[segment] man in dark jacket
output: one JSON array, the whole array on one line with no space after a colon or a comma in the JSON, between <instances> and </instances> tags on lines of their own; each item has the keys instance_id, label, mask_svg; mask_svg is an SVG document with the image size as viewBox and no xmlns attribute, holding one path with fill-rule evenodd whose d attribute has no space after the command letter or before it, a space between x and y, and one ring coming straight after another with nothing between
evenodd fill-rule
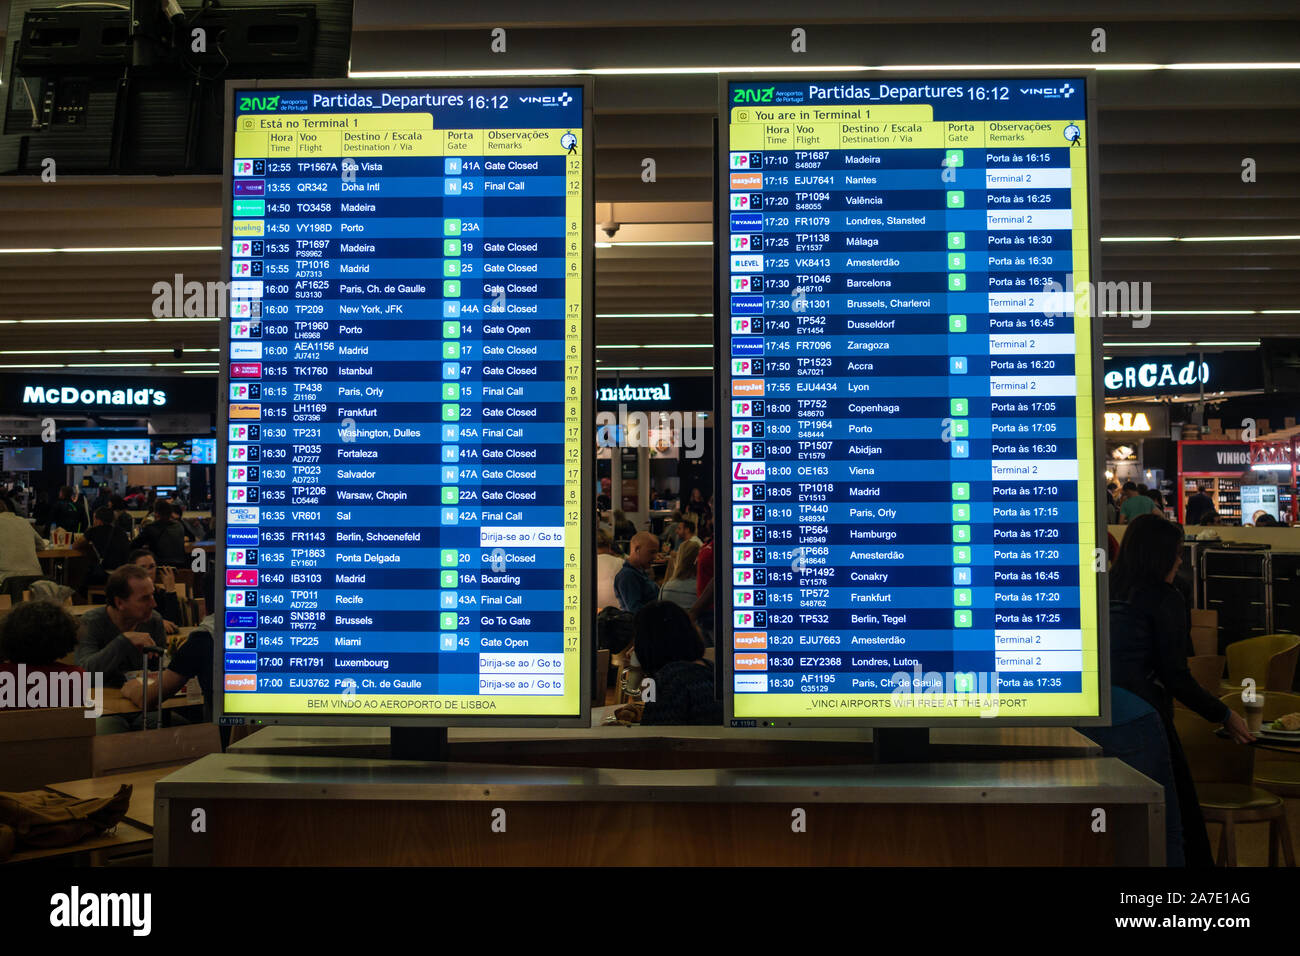
<instances>
[{"instance_id":1,"label":"man in dark jacket","mask_svg":"<svg viewBox=\"0 0 1300 956\"><path fill-rule=\"evenodd\" d=\"M147 548L155 555L159 564L180 567L187 566L187 557L184 541L185 533L182 525L174 519L171 504L165 499L158 499L153 508L155 520L142 528L140 533L131 543L132 549Z\"/></svg>"}]
</instances>

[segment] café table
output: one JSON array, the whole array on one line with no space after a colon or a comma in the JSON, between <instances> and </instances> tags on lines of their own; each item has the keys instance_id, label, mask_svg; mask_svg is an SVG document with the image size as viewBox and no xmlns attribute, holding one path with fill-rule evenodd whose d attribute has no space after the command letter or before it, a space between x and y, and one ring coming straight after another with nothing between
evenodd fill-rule
<instances>
[{"instance_id":1,"label":"caf\u00e9 table","mask_svg":"<svg viewBox=\"0 0 1300 956\"><path fill-rule=\"evenodd\" d=\"M37 551L36 556L42 563L50 561L50 575L56 579L60 584L66 584L67 571L66 560L83 556L83 552L68 546L51 546L51 547Z\"/></svg>"}]
</instances>

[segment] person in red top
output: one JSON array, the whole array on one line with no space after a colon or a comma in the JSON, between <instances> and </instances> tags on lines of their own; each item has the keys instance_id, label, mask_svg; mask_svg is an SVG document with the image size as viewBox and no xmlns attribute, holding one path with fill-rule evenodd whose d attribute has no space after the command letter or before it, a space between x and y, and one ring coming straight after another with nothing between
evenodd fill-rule
<instances>
[{"instance_id":1,"label":"person in red top","mask_svg":"<svg viewBox=\"0 0 1300 956\"><path fill-rule=\"evenodd\" d=\"M84 706L84 699L62 699L64 688L84 693L84 669L78 666L58 663L58 659L70 653L77 644L78 622L63 608L50 601L26 601L14 607L0 624L0 709L26 708L33 690L31 675L39 673L47 676L61 674L76 675L75 679L42 682L48 690L41 695L45 706ZM19 687L20 673L24 678ZM58 687L58 696L52 693Z\"/></svg>"},{"instance_id":2,"label":"person in red top","mask_svg":"<svg viewBox=\"0 0 1300 956\"><path fill-rule=\"evenodd\" d=\"M707 646L713 646L713 614L714 542L712 522L711 518L706 518L700 529L700 535L706 542L701 549L697 558L697 600L688 612L691 619L700 628Z\"/></svg>"}]
</instances>

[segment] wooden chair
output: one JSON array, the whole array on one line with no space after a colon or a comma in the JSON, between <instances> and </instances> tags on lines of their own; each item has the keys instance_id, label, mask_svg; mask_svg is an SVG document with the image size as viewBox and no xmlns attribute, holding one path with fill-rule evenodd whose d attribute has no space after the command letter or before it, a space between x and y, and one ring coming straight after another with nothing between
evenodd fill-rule
<instances>
[{"instance_id":1,"label":"wooden chair","mask_svg":"<svg viewBox=\"0 0 1300 956\"><path fill-rule=\"evenodd\" d=\"M1187 758L1205 820L1222 825L1218 857L1219 866L1237 866L1236 829L1237 824L1264 822L1269 823L1269 866L1277 866L1277 850L1280 845L1286 866L1294 866L1294 857L1282 798L1253 785L1254 749L1217 737L1213 725L1198 715L1183 708L1174 708L1175 726Z\"/></svg>"},{"instance_id":2,"label":"wooden chair","mask_svg":"<svg viewBox=\"0 0 1300 956\"><path fill-rule=\"evenodd\" d=\"M1300 798L1300 754L1289 754L1276 751L1258 750L1255 757L1254 782L1256 786L1284 798ZM1267 723L1287 714L1300 712L1300 694L1281 692L1265 692L1264 697L1263 721ZM1231 708L1244 717L1245 712L1240 693L1223 696L1223 701Z\"/></svg>"},{"instance_id":3,"label":"wooden chair","mask_svg":"<svg viewBox=\"0 0 1300 956\"><path fill-rule=\"evenodd\" d=\"M12 598L8 593L0 594L0 609L12 609Z\"/></svg>"},{"instance_id":4,"label":"wooden chair","mask_svg":"<svg viewBox=\"0 0 1300 956\"><path fill-rule=\"evenodd\" d=\"M104 585L97 585L86 587L87 603L94 604L98 603L101 604L106 603L106 590Z\"/></svg>"},{"instance_id":5,"label":"wooden chair","mask_svg":"<svg viewBox=\"0 0 1300 956\"><path fill-rule=\"evenodd\" d=\"M592 704L597 707L604 706L608 689L611 652L607 649L598 649L596 657L595 679L592 694Z\"/></svg>"},{"instance_id":6,"label":"wooden chair","mask_svg":"<svg viewBox=\"0 0 1300 956\"><path fill-rule=\"evenodd\" d=\"M1191 614L1190 636L1195 656L1218 655L1218 611L1212 610L1192 609ZM1219 693L1216 686L1214 693Z\"/></svg>"},{"instance_id":7,"label":"wooden chair","mask_svg":"<svg viewBox=\"0 0 1300 956\"><path fill-rule=\"evenodd\" d=\"M1187 659L1188 668L1199 685L1212 695L1217 696L1221 693L1220 686L1223 676L1225 657L1217 655L1198 655Z\"/></svg>"},{"instance_id":8,"label":"wooden chair","mask_svg":"<svg viewBox=\"0 0 1300 956\"><path fill-rule=\"evenodd\" d=\"M1222 682L1220 694L1239 693L1242 689L1242 679L1253 678L1258 690L1291 692L1300 650L1300 636L1292 634L1272 634L1236 641L1226 647L1228 677Z\"/></svg>"}]
</instances>

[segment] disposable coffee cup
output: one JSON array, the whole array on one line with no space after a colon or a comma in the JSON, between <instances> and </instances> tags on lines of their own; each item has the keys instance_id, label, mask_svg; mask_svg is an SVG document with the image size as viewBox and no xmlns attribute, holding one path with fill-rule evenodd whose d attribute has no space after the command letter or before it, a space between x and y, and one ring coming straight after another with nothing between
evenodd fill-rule
<instances>
[{"instance_id":1,"label":"disposable coffee cup","mask_svg":"<svg viewBox=\"0 0 1300 956\"><path fill-rule=\"evenodd\" d=\"M1251 733L1257 733L1261 728L1264 709L1264 695L1257 693L1253 701L1243 701L1247 726Z\"/></svg>"}]
</instances>

